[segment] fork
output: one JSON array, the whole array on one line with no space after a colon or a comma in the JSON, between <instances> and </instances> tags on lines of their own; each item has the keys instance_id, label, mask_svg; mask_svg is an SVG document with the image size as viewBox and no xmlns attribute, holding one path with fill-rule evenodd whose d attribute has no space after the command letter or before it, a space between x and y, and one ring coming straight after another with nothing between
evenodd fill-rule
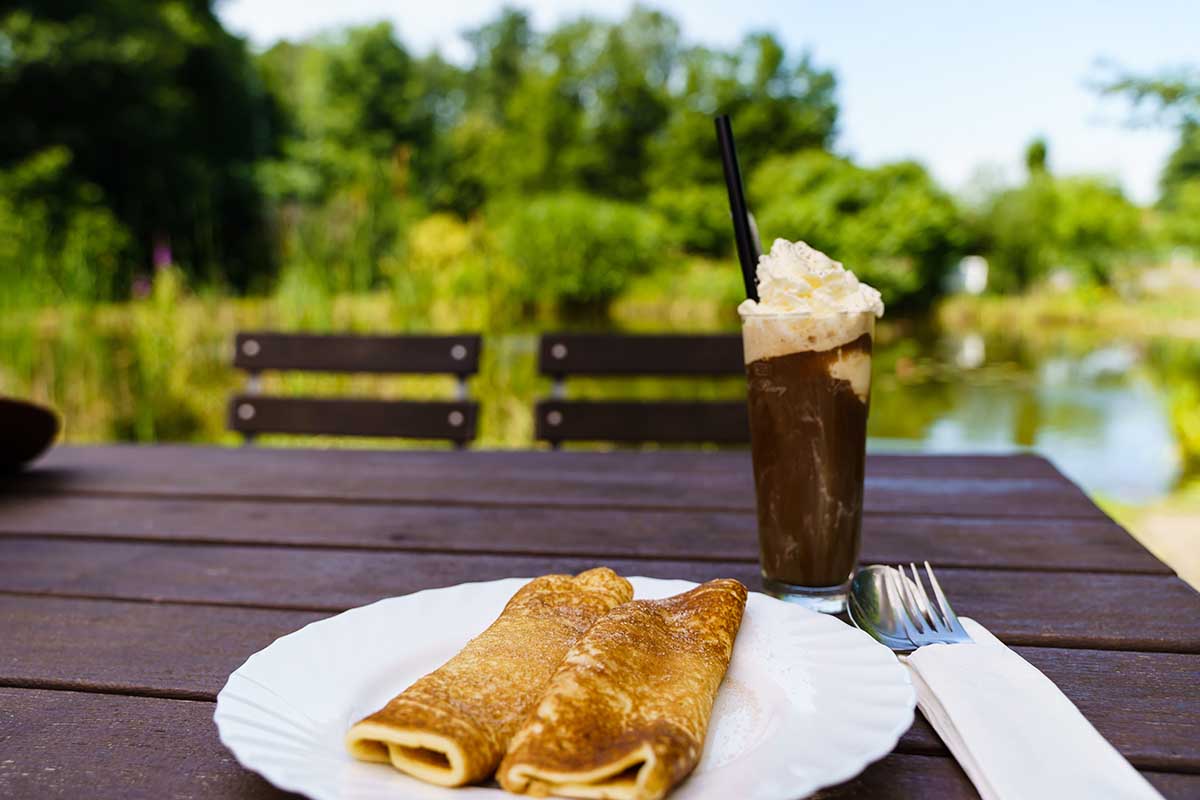
<instances>
[{"instance_id":1,"label":"fork","mask_svg":"<svg viewBox=\"0 0 1200 800\"><path fill-rule=\"evenodd\" d=\"M903 565L886 570L885 585L891 605L903 613L898 614L899 622L908 638L916 647L939 643L948 644L964 643L973 641L959 621L944 593L929 562L925 560L924 565L936 602L931 602L916 566L910 562L911 578L905 574Z\"/></svg>"},{"instance_id":2,"label":"fork","mask_svg":"<svg viewBox=\"0 0 1200 800\"><path fill-rule=\"evenodd\" d=\"M873 566L862 569L851 592L850 613L855 624L898 653L908 669L923 713L985 800L1038 800L1065 796L1119 798L1126 800L1161 800L1161 796L1100 734L1048 678L979 625L968 621L976 635L968 634L951 607L929 562L924 563L933 599L914 563L904 567ZM926 647L938 644L972 644L968 647Z\"/></svg>"}]
</instances>

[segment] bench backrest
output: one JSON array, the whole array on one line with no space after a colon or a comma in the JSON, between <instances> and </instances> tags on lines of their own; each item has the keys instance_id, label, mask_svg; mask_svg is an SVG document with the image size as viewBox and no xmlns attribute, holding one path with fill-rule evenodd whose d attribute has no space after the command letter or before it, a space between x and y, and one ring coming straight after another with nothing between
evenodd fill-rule
<instances>
[{"instance_id":1,"label":"bench backrest","mask_svg":"<svg viewBox=\"0 0 1200 800\"><path fill-rule=\"evenodd\" d=\"M745 375L740 335L653 335L549 334L542 336L539 348L539 371L556 379L553 397L538 402L535 412L536 437L557 446L564 441L584 441L746 444L750 439L745 401L682 401L674 400L630 401L566 400L563 382L570 376L653 376L668 377Z\"/></svg>"},{"instance_id":2,"label":"bench backrest","mask_svg":"<svg viewBox=\"0 0 1200 800\"><path fill-rule=\"evenodd\" d=\"M249 373L247 391L230 399L228 426L249 438L264 433L446 439L461 445L475 438L479 405L467 398L466 378L478 371L481 343L479 335L429 336L380 336L301 334L270 332L243 332L236 334L234 366ZM259 393L259 374L268 371L290 371L340 373L449 374L458 377L458 398L451 401L425 401L265 396Z\"/></svg>"}]
</instances>

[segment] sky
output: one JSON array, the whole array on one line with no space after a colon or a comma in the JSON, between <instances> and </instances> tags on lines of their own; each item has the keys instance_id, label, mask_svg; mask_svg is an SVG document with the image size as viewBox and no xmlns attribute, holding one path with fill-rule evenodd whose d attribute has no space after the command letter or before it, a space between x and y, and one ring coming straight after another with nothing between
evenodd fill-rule
<instances>
[{"instance_id":1,"label":"sky","mask_svg":"<svg viewBox=\"0 0 1200 800\"><path fill-rule=\"evenodd\" d=\"M980 184L1021 180L1024 146L1037 135L1049 140L1051 169L1057 172L1108 175L1139 203L1154 201L1158 175L1176 139L1168 129L1130 126L1127 106L1119 100L1099 98L1089 84L1105 59L1139 73L1200 63L1200 3L1193 0L1007 0L918 0L912 3L895 0L656 0L644 4L669 12L681 24L686 41L729 47L750 31L772 30L794 54L808 49L817 64L837 73L841 114L836 150L868 165L909 158L923 162L945 186L960 193ZM435 48L450 59L463 60L467 51L458 33L497 16L501 0L345 0L299 3L294 0L221 0L217 11L228 28L260 47L350 25L389 19L406 45L422 53ZM539 31L581 14L618 19L632 6L628 0L513 0L512 4L529 11Z\"/></svg>"}]
</instances>

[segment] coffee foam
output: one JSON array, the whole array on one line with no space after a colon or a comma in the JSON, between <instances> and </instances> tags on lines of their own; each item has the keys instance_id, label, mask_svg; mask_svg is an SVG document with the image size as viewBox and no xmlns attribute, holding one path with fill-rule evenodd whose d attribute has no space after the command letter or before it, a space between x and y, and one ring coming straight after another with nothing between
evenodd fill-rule
<instances>
[{"instance_id":1,"label":"coffee foam","mask_svg":"<svg viewBox=\"0 0 1200 800\"><path fill-rule=\"evenodd\" d=\"M849 343L873 331L874 315L866 312L828 316L815 316L803 314L785 315L743 315L744 358L747 364L760 359L776 357L798 352L827 351Z\"/></svg>"}]
</instances>

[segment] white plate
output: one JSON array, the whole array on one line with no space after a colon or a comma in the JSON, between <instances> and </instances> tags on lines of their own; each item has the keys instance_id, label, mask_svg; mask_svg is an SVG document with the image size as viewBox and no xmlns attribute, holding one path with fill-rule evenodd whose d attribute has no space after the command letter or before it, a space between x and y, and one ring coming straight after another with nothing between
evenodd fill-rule
<instances>
[{"instance_id":1,"label":"white plate","mask_svg":"<svg viewBox=\"0 0 1200 800\"><path fill-rule=\"evenodd\" d=\"M241 764L278 786L320 800L512 798L496 787L446 789L418 782L385 765L356 762L344 750L343 735L354 722L377 709L419 677L435 669L491 623L515 591L529 579L470 583L382 600L306 626L251 656L230 678L218 697L215 719L221 739ZM915 698L907 673L891 652L860 631L837 620L751 592L728 673L717 697L703 757L693 774L671 796L676 800L740 797L749 800L790 800L849 779L889 752L912 721ZM637 599L665 597L695 587L692 582L631 577Z\"/></svg>"}]
</instances>

